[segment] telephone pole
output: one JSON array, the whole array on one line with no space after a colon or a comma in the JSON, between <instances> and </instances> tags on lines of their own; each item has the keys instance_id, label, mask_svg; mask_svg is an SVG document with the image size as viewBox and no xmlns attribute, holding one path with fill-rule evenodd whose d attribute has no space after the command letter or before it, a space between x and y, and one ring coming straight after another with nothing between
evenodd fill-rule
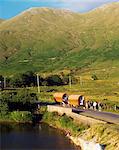
<instances>
[{"instance_id":1,"label":"telephone pole","mask_svg":"<svg viewBox=\"0 0 119 150\"><path fill-rule=\"evenodd\" d=\"M37 81L38 93L40 93L40 89L39 82L39 75L37 73Z\"/></svg>"},{"instance_id":2,"label":"telephone pole","mask_svg":"<svg viewBox=\"0 0 119 150\"><path fill-rule=\"evenodd\" d=\"M82 77L80 75L80 86L82 86Z\"/></svg>"},{"instance_id":3,"label":"telephone pole","mask_svg":"<svg viewBox=\"0 0 119 150\"><path fill-rule=\"evenodd\" d=\"M4 90L6 87L6 77L4 77Z\"/></svg>"},{"instance_id":4,"label":"telephone pole","mask_svg":"<svg viewBox=\"0 0 119 150\"><path fill-rule=\"evenodd\" d=\"M71 88L72 85L71 84L72 80L70 74L69 77L69 87Z\"/></svg>"}]
</instances>

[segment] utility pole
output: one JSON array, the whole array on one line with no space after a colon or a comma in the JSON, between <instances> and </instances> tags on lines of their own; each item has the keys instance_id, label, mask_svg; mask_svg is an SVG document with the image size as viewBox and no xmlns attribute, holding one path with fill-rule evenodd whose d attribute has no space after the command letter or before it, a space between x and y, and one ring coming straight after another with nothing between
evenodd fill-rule
<instances>
[{"instance_id":1,"label":"utility pole","mask_svg":"<svg viewBox=\"0 0 119 150\"><path fill-rule=\"evenodd\" d=\"M82 77L80 75L80 86L82 86Z\"/></svg>"},{"instance_id":2,"label":"utility pole","mask_svg":"<svg viewBox=\"0 0 119 150\"><path fill-rule=\"evenodd\" d=\"M70 74L69 76L69 86L71 89L71 84L72 80Z\"/></svg>"},{"instance_id":3,"label":"utility pole","mask_svg":"<svg viewBox=\"0 0 119 150\"><path fill-rule=\"evenodd\" d=\"M40 89L39 82L39 75L37 73L37 81L38 93L40 93Z\"/></svg>"},{"instance_id":4,"label":"utility pole","mask_svg":"<svg viewBox=\"0 0 119 150\"><path fill-rule=\"evenodd\" d=\"M4 77L4 90L6 87L6 77Z\"/></svg>"}]
</instances>

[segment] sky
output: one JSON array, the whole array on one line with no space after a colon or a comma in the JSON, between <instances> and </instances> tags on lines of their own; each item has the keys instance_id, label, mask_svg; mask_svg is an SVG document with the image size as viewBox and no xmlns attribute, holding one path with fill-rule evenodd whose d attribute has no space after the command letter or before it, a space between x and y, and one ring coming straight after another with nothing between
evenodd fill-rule
<instances>
[{"instance_id":1,"label":"sky","mask_svg":"<svg viewBox=\"0 0 119 150\"><path fill-rule=\"evenodd\" d=\"M17 15L23 11L29 8L34 7L46 7L59 8L68 9L72 11L79 12L81 13L89 11L102 5L105 4L113 2L118 2L119 0L0 0L0 18L7 19L8 19Z\"/></svg>"}]
</instances>

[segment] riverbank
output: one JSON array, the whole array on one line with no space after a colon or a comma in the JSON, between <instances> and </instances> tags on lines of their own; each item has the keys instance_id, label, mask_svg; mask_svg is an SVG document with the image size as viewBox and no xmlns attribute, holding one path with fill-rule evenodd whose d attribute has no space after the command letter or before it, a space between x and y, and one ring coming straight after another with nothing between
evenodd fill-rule
<instances>
[{"instance_id":1,"label":"riverbank","mask_svg":"<svg viewBox=\"0 0 119 150\"><path fill-rule=\"evenodd\" d=\"M1 145L0 149L3 150L10 150L8 149L15 150L53 150L78 150L76 146L72 143L70 141L64 134L60 132L60 130L55 129L44 123L41 123L34 126L33 124L29 124L7 123L0 124L0 137Z\"/></svg>"},{"instance_id":2,"label":"riverbank","mask_svg":"<svg viewBox=\"0 0 119 150\"><path fill-rule=\"evenodd\" d=\"M94 125L90 125L90 126L83 123L74 121L74 119L65 115L65 114L60 115L56 112L47 112L46 107L45 107L40 110L40 112L42 115L41 122L47 123L48 125L58 129L64 132L67 137L76 145L80 147L81 145L82 150L104 150L119 150L119 127L116 125L106 123L104 124L99 123ZM5 116L2 118L0 118L0 122L8 122L13 123L11 122L22 123L32 123L32 114L28 112L24 112L14 111L16 112L11 112L10 114ZM94 147L98 147L98 149L92 148Z\"/></svg>"},{"instance_id":3,"label":"riverbank","mask_svg":"<svg viewBox=\"0 0 119 150\"><path fill-rule=\"evenodd\" d=\"M119 150L119 127L114 125L106 124L99 124L92 126L88 129L86 130L81 134L79 132L79 135L75 137L73 136L68 137L75 142L74 143L77 145L80 145L82 148L82 150L91 150L89 149L94 150L92 149L101 150ZM97 148L94 148L95 147Z\"/></svg>"},{"instance_id":4,"label":"riverbank","mask_svg":"<svg viewBox=\"0 0 119 150\"><path fill-rule=\"evenodd\" d=\"M30 112L26 111L12 111L14 112L9 112L9 113L2 115L4 114L0 115L0 122L9 122L24 123L32 123L32 114Z\"/></svg>"},{"instance_id":5,"label":"riverbank","mask_svg":"<svg viewBox=\"0 0 119 150\"><path fill-rule=\"evenodd\" d=\"M95 150L118 150L119 148L119 127L116 125L105 123L107 124L97 124L90 126L88 126L78 122L79 123L74 122L73 118L68 117L64 114L60 116L59 114L55 112L53 113L49 112L45 112L43 116L43 117L42 121L47 123L52 126L56 128L58 128L62 130L66 133L66 136L72 140L77 146L81 146L82 150L92 150L96 148L99 148ZM88 147L87 149L85 148Z\"/></svg>"}]
</instances>

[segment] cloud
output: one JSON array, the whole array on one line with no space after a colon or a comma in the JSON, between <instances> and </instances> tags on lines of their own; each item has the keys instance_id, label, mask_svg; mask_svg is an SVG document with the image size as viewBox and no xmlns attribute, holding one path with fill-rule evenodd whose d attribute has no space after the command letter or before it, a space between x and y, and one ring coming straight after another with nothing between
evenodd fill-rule
<instances>
[{"instance_id":1,"label":"cloud","mask_svg":"<svg viewBox=\"0 0 119 150\"><path fill-rule=\"evenodd\" d=\"M104 2L108 2L119 1L117 0L54 0L55 1L66 2L64 3L68 2L67 3L75 2L73 3L77 2L82 3L83 2L87 3L91 3ZM51 0L51 1L52 1L52 0Z\"/></svg>"},{"instance_id":2,"label":"cloud","mask_svg":"<svg viewBox=\"0 0 119 150\"><path fill-rule=\"evenodd\" d=\"M44 6L45 7L49 7L64 8L69 9L73 11L77 11L82 12L88 11L97 7L102 6L100 5L112 2L118 2L119 0L3 0L6 1L19 2L24 3L22 2L27 3L32 3L34 6L34 3L40 4Z\"/></svg>"},{"instance_id":3,"label":"cloud","mask_svg":"<svg viewBox=\"0 0 119 150\"><path fill-rule=\"evenodd\" d=\"M67 7L72 10L77 11L84 12L95 8L107 3L116 2L118 2L118 0L57 0L60 2L67 8Z\"/></svg>"}]
</instances>

